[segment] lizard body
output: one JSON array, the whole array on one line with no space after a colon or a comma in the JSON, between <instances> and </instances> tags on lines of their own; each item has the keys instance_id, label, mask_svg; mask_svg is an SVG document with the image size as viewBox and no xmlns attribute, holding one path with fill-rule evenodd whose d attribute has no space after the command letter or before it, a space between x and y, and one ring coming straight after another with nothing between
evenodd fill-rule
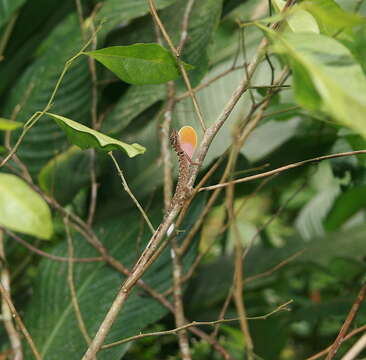
<instances>
[{"instance_id":1,"label":"lizard body","mask_svg":"<svg viewBox=\"0 0 366 360\"><path fill-rule=\"evenodd\" d=\"M179 141L178 132L174 129L170 137L170 142L172 147L175 151L177 153L179 165L179 170L177 183L175 191L173 198L171 202L171 207L177 203L181 204L185 199L187 195L188 190L186 185L187 185L188 180L190 172L190 166L191 160L184 150L182 148Z\"/></svg>"}]
</instances>

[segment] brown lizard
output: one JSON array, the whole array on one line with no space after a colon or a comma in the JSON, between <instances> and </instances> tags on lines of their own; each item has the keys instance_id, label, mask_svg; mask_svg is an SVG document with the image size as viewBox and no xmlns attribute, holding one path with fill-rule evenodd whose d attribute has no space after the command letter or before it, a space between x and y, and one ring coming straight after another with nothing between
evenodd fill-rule
<instances>
[{"instance_id":1,"label":"brown lizard","mask_svg":"<svg viewBox=\"0 0 366 360\"><path fill-rule=\"evenodd\" d=\"M196 165L182 148L179 139L178 132L174 129L170 137L170 142L172 147L175 151L177 153L179 165L179 170L177 183L174 195L172 199L170 207L174 206L177 202L180 206L184 201L191 193L187 187L187 185L190 173L190 165L192 164Z\"/></svg>"}]
</instances>

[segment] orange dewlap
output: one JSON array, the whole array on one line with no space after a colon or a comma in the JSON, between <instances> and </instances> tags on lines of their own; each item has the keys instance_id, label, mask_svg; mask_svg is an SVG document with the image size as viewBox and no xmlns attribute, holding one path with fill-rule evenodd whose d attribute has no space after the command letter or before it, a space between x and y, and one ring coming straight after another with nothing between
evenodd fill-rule
<instances>
[{"instance_id":1,"label":"orange dewlap","mask_svg":"<svg viewBox=\"0 0 366 360\"><path fill-rule=\"evenodd\" d=\"M196 132L193 127L189 126L183 126L179 131L178 133L179 141L181 147L189 157L190 158L192 159L193 154L195 150L197 142L197 136Z\"/></svg>"}]
</instances>

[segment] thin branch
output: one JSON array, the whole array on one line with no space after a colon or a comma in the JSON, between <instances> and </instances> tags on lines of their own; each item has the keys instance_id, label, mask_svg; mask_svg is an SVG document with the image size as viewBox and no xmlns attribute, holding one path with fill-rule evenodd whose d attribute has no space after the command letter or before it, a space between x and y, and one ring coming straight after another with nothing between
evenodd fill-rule
<instances>
[{"instance_id":1,"label":"thin branch","mask_svg":"<svg viewBox=\"0 0 366 360\"><path fill-rule=\"evenodd\" d=\"M190 323L184 325L171 330L141 334L129 337L119 341L104 345L102 348L104 349L108 348L136 340L147 337L155 336L172 335L170 334L176 335L179 331L187 329L193 326L213 326L220 323L226 323L239 321L239 317L235 317L237 318L224 319L212 321L194 321ZM251 317L247 317L247 320L265 320L276 313L283 311L289 311L288 305L294 301L291 300L279 306L275 309L269 313L261 316Z\"/></svg>"},{"instance_id":2,"label":"thin branch","mask_svg":"<svg viewBox=\"0 0 366 360\"><path fill-rule=\"evenodd\" d=\"M344 337L343 342L347 341L348 340L355 335L359 334L358 333L366 331L366 325L364 325L351 331L348 335ZM319 359L319 358L324 356L330 351L331 347L331 346L328 347L320 352L304 360L314 360Z\"/></svg>"},{"instance_id":3,"label":"thin branch","mask_svg":"<svg viewBox=\"0 0 366 360\"><path fill-rule=\"evenodd\" d=\"M67 278L70 291L72 305L75 313L79 328L84 338L87 345L91 344L91 339L88 332L83 319L80 309L77 297L77 293L75 288L73 272L73 263L72 259L74 256L74 251L73 242L70 231L69 227L68 218L64 217L64 222L67 239L68 249L68 259L69 257L68 266L68 273Z\"/></svg>"},{"instance_id":4,"label":"thin branch","mask_svg":"<svg viewBox=\"0 0 366 360\"><path fill-rule=\"evenodd\" d=\"M211 84L224 77L228 74L234 71L242 69L247 65L239 65L237 66L231 66L227 69L210 79L206 82L198 85L194 88L191 90L195 93L211 85ZM183 93L178 96L176 96L175 101L178 102L190 96L190 92L188 91Z\"/></svg>"},{"instance_id":5,"label":"thin branch","mask_svg":"<svg viewBox=\"0 0 366 360\"><path fill-rule=\"evenodd\" d=\"M176 251L177 245L175 240L173 240L173 245L171 249L171 254L173 266L173 279L174 309L175 323L177 328L185 325L184 308L182 298L183 294L181 284L182 269L181 260L179 256ZM177 333L181 356L182 360L192 360L187 333L185 330L182 330Z\"/></svg>"},{"instance_id":6,"label":"thin branch","mask_svg":"<svg viewBox=\"0 0 366 360\"><path fill-rule=\"evenodd\" d=\"M2 34L3 34L0 41L0 62L5 58L4 56L4 52L14 26L18 17L19 12L17 10L17 12L13 14L5 28L5 29Z\"/></svg>"},{"instance_id":7,"label":"thin branch","mask_svg":"<svg viewBox=\"0 0 366 360\"><path fill-rule=\"evenodd\" d=\"M345 152L328 155L313 158L305 160L291 164L280 167L276 169L255 175L250 176L228 182L218 184L206 187L202 187L199 191L203 191L212 190L228 186L234 184L242 183L262 178L278 174L291 169L299 167L311 163L316 163L321 161L326 160L337 158L357 155L366 154L366 150L356 150L358 151Z\"/></svg>"},{"instance_id":8,"label":"thin branch","mask_svg":"<svg viewBox=\"0 0 366 360\"><path fill-rule=\"evenodd\" d=\"M358 355L366 346L366 332L351 348L342 358L342 360L354 360Z\"/></svg>"},{"instance_id":9,"label":"thin branch","mask_svg":"<svg viewBox=\"0 0 366 360\"><path fill-rule=\"evenodd\" d=\"M156 232L152 224L144 210L130 189L124 176L122 170L119 166L119 165L112 152L108 152L108 154L111 158L121 179L124 190L126 191L133 201L145 220L149 227L152 233Z\"/></svg>"},{"instance_id":10,"label":"thin branch","mask_svg":"<svg viewBox=\"0 0 366 360\"><path fill-rule=\"evenodd\" d=\"M175 87L174 82L170 81L167 85L168 95L168 99L163 115L163 121L161 127L161 154L163 162L164 170L164 204L165 212L167 212L170 206L171 201L173 192L172 165L169 136L170 136L170 130L172 119L172 113L174 108L175 100L174 102Z\"/></svg>"},{"instance_id":11,"label":"thin branch","mask_svg":"<svg viewBox=\"0 0 366 360\"><path fill-rule=\"evenodd\" d=\"M180 53L175 47L163 24L160 19L156 9L155 2L154 0L148 0L149 5L151 14L155 22L158 26L162 34L173 54L177 58L178 65L187 88L190 94L195 111L198 118L203 131L205 131L206 127L202 112L192 88L188 75L183 63L180 58ZM190 4L191 0L187 5L188 11L188 16L191 9Z\"/></svg>"},{"instance_id":12,"label":"thin branch","mask_svg":"<svg viewBox=\"0 0 366 360\"><path fill-rule=\"evenodd\" d=\"M349 328L357 314L366 294L366 282L361 288L355 301L337 337L330 349L326 358L326 360L330 360L333 359L337 352L341 344L347 333Z\"/></svg>"},{"instance_id":13,"label":"thin branch","mask_svg":"<svg viewBox=\"0 0 366 360\"><path fill-rule=\"evenodd\" d=\"M13 239L31 251L36 254L47 258L51 260L63 262L67 262L70 260L68 257L64 257L51 254L50 254L39 249L30 244L26 241L11 231L7 229L0 227L0 230L2 230L7 234ZM72 258L71 261L74 262L96 262L105 261L104 258L100 257L93 257L89 258Z\"/></svg>"},{"instance_id":14,"label":"thin branch","mask_svg":"<svg viewBox=\"0 0 366 360\"><path fill-rule=\"evenodd\" d=\"M183 19L181 29L181 34L179 44L177 48L177 52L180 56L181 55L188 37L188 28L190 15L193 8L193 7L195 0L188 0L183 17Z\"/></svg>"},{"instance_id":15,"label":"thin branch","mask_svg":"<svg viewBox=\"0 0 366 360\"><path fill-rule=\"evenodd\" d=\"M289 263L294 260L305 252L305 250L300 250L284 260L274 266L268 270L258 274L248 277L244 278L244 283L249 283L259 279L265 277L272 275L275 272Z\"/></svg>"},{"instance_id":16,"label":"thin branch","mask_svg":"<svg viewBox=\"0 0 366 360\"><path fill-rule=\"evenodd\" d=\"M235 218L234 210L235 186L231 185L226 190L226 206L229 219L233 232L235 240L235 268L232 288L237 312L239 316L239 322L243 337L243 340L247 349L248 360L253 360L254 356L254 345L248 323L244 301L243 290L243 260L241 255L242 251L242 241ZM230 154L229 161L230 166L229 170L230 174L234 170L241 147L240 134L239 136L235 136Z\"/></svg>"},{"instance_id":17,"label":"thin branch","mask_svg":"<svg viewBox=\"0 0 366 360\"><path fill-rule=\"evenodd\" d=\"M97 108L98 104L98 84L95 61L93 57L88 56L88 64L89 70L91 77L92 82L91 93L92 97L91 102L91 123L93 129L99 130L100 125L98 122ZM91 189L87 223L90 227L93 222L96 206L97 199L98 185L96 179L96 160L95 151L93 148L90 153L90 173ZM85 22L83 16L83 12L81 2L80 0L75 0L83 41L87 43L88 37L87 30L85 26ZM97 6L93 13L90 17L88 23L91 27L92 33L96 31L95 30L93 19L96 13ZM91 44L91 50L95 50L97 47L97 38L93 37Z\"/></svg>"},{"instance_id":18,"label":"thin branch","mask_svg":"<svg viewBox=\"0 0 366 360\"><path fill-rule=\"evenodd\" d=\"M1 306L2 312L2 317L4 324L4 326L9 338L13 355L13 360L23 360L23 353L21 341L19 334L13 322L11 310L9 306L2 296ZM5 254L4 245L3 231L0 229L0 248L1 276L1 281L7 293L10 294L10 278L9 271L6 265L7 263Z\"/></svg>"},{"instance_id":19,"label":"thin branch","mask_svg":"<svg viewBox=\"0 0 366 360\"><path fill-rule=\"evenodd\" d=\"M18 313L8 293L1 282L0 283L0 291L2 296L5 300L9 307L11 311L12 316L15 320L29 345L33 353L36 360L42 360L40 353L39 353L33 340L25 326Z\"/></svg>"}]
</instances>

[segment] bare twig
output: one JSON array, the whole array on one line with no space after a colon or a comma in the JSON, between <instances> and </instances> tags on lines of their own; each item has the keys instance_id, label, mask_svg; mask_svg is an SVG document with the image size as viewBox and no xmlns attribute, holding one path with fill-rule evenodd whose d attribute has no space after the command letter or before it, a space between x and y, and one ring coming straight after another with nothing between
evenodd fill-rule
<instances>
[{"instance_id":1,"label":"bare twig","mask_svg":"<svg viewBox=\"0 0 366 360\"><path fill-rule=\"evenodd\" d=\"M67 261L78 262L95 262L104 261L106 260L102 257L80 258L75 258L69 259L69 257L64 257L51 254L50 254L39 249L30 244L20 237L11 231L7 229L3 229L6 234L7 234L16 241L22 245L38 255L45 257L51 260L63 262L69 262ZM0 226L0 230L2 229Z\"/></svg>"},{"instance_id":2,"label":"bare twig","mask_svg":"<svg viewBox=\"0 0 366 360\"><path fill-rule=\"evenodd\" d=\"M248 360L253 360L253 356L254 344L251 335L247 319L246 318L246 311L243 294L243 260L241 255L242 251L242 242L238 227L235 219L234 210L235 188L233 184L226 189L226 206L230 223L235 237L235 268L233 282L233 294L238 315L239 315L239 323L243 335L243 339L247 349ZM238 136L234 136L234 140L231 152L230 153L229 162L230 166L229 171L232 172L235 168L236 161L241 147L240 139L240 135Z\"/></svg>"},{"instance_id":3,"label":"bare twig","mask_svg":"<svg viewBox=\"0 0 366 360\"><path fill-rule=\"evenodd\" d=\"M0 291L2 296L5 300L11 311L12 316L15 320L29 345L33 353L36 360L42 360L40 353L39 353L33 340L25 326L18 313L17 312L15 307L8 293L1 282L0 283Z\"/></svg>"},{"instance_id":4,"label":"bare twig","mask_svg":"<svg viewBox=\"0 0 366 360\"><path fill-rule=\"evenodd\" d=\"M205 131L206 127L202 112L192 88L188 75L183 63L180 58L180 54L173 44L171 39L159 17L159 16L156 10L155 1L153 0L148 0L151 14L155 22L158 26L162 34L173 54L176 58L185 83L188 90L190 94L195 111L198 118L203 131ZM188 17L193 5L192 1L189 1L186 9L186 13ZM187 20L187 27L188 25L188 18Z\"/></svg>"},{"instance_id":5,"label":"bare twig","mask_svg":"<svg viewBox=\"0 0 366 360\"><path fill-rule=\"evenodd\" d=\"M13 360L23 360L23 353L21 341L19 334L13 323L12 315L11 310L4 297L2 297L1 305L2 313L2 317L4 324L4 326L9 338L13 354ZM1 281L7 293L10 294L10 280L9 271L6 265L6 260L4 246L4 242L3 233L0 229L0 250L1 272L1 276L0 274Z\"/></svg>"},{"instance_id":6,"label":"bare twig","mask_svg":"<svg viewBox=\"0 0 366 360\"><path fill-rule=\"evenodd\" d=\"M327 155L322 156L309 159L298 162L280 167L276 169L255 175L250 176L228 182L218 184L206 187L202 187L199 191L203 191L212 190L228 186L231 184L235 184L242 183L262 178L278 174L288 170L302 166L311 163L316 163L321 161L326 160L337 158L357 155L366 154L366 150L356 150L358 151L345 152Z\"/></svg>"},{"instance_id":7,"label":"bare twig","mask_svg":"<svg viewBox=\"0 0 366 360\"><path fill-rule=\"evenodd\" d=\"M88 56L88 63L89 71L91 76L92 84L91 91L92 95L91 104L91 121L93 129L99 130L100 125L98 122L97 109L98 103L98 84L95 61L93 57ZM92 225L94 217L96 206L98 187L96 180L96 160L95 151L93 148L90 153L90 171L91 189L89 209L88 214L88 218L87 222L89 226ZM88 39L88 35L84 20L83 13L82 5L80 0L75 0L83 41L86 43ZM96 13L96 9L89 19L88 24L90 24L92 34L95 30L93 19ZM97 46L97 38L93 36L91 44L91 50L95 50ZM96 8L98 8L98 4Z\"/></svg>"},{"instance_id":8,"label":"bare twig","mask_svg":"<svg viewBox=\"0 0 366 360\"><path fill-rule=\"evenodd\" d=\"M246 66L244 65L239 65L237 66L231 66L227 69L210 79L206 82L198 85L194 88L191 90L195 93L209 86L216 81L220 79L230 73L237 70L242 69ZM179 95L175 97L176 102L178 102L190 96L190 92L188 91Z\"/></svg>"},{"instance_id":9,"label":"bare twig","mask_svg":"<svg viewBox=\"0 0 366 360\"><path fill-rule=\"evenodd\" d=\"M163 160L164 172L164 204L165 212L167 212L169 208L171 202L173 191L172 166L169 137L170 135L170 128L172 120L172 113L174 108L175 100L174 102L175 87L174 82L170 81L167 85L168 95L168 100L166 106L164 110L163 119L164 117L161 127L161 155Z\"/></svg>"},{"instance_id":10,"label":"bare twig","mask_svg":"<svg viewBox=\"0 0 366 360\"><path fill-rule=\"evenodd\" d=\"M104 345L102 349L108 348L139 339L147 337L156 336L168 335L172 334L176 336L179 331L187 329L193 326L205 326L203 325L213 326L220 323L225 323L239 321L239 317L235 317L237 318L224 319L212 321L194 321L190 323L184 325L171 330L141 334L137 335L112 343ZM289 305L294 301L291 300L279 306L275 309L269 313L261 316L252 317L248 317L247 320L265 320L276 313L283 311L289 311L288 305Z\"/></svg>"},{"instance_id":11,"label":"bare twig","mask_svg":"<svg viewBox=\"0 0 366 360\"><path fill-rule=\"evenodd\" d=\"M74 256L74 251L73 242L70 231L67 217L65 217L64 222L67 239L68 247L68 255L69 259L68 264L68 273L67 278L71 296L71 300L75 313L79 328L85 340L86 344L90 344L91 340L83 319L80 309L77 297L77 293L75 288L73 272L73 263L72 259Z\"/></svg>"},{"instance_id":12,"label":"bare twig","mask_svg":"<svg viewBox=\"0 0 366 360\"><path fill-rule=\"evenodd\" d=\"M330 349L326 358L326 360L330 360L333 359L337 352L341 344L347 333L349 328L357 314L366 294L366 282L361 288L355 301L345 321L342 326L340 331L336 339Z\"/></svg>"},{"instance_id":13,"label":"bare twig","mask_svg":"<svg viewBox=\"0 0 366 360\"><path fill-rule=\"evenodd\" d=\"M186 42L188 38L188 28L190 15L194 4L195 0L188 0L183 17L183 19L181 29L181 34L179 44L177 48L177 52L180 56L181 55Z\"/></svg>"},{"instance_id":14,"label":"bare twig","mask_svg":"<svg viewBox=\"0 0 366 360\"><path fill-rule=\"evenodd\" d=\"M258 274L248 277L244 278L244 283L249 283L261 278L266 277L271 275L275 272L289 263L294 260L305 252L305 250L302 250L295 253L289 257L274 266L268 270Z\"/></svg>"},{"instance_id":15,"label":"bare twig","mask_svg":"<svg viewBox=\"0 0 366 360\"><path fill-rule=\"evenodd\" d=\"M344 337L343 342L348 340L355 335L359 334L361 332L365 332L366 330L366 325L364 325L351 331L348 335ZM324 356L330 351L331 347L331 346L328 347L320 352L304 360L314 360L319 359L319 358Z\"/></svg>"},{"instance_id":16,"label":"bare twig","mask_svg":"<svg viewBox=\"0 0 366 360\"><path fill-rule=\"evenodd\" d=\"M111 158L121 179L124 190L126 191L133 201L140 212L144 218L152 233L156 232L152 224L144 210L136 198L131 191L123 174L122 170L119 166L119 165L112 152L107 153Z\"/></svg>"},{"instance_id":17,"label":"bare twig","mask_svg":"<svg viewBox=\"0 0 366 360\"><path fill-rule=\"evenodd\" d=\"M4 56L4 52L9 39L12 31L16 22L19 13L17 10L17 12L13 14L10 20L6 26L4 31L0 40L0 62L5 58Z\"/></svg>"},{"instance_id":18,"label":"bare twig","mask_svg":"<svg viewBox=\"0 0 366 360\"><path fill-rule=\"evenodd\" d=\"M342 358L341 360L352 360L356 359L357 355L366 347L366 332L365 334L361 336L361 337Z\"/></svg>"},{"instance_id":19,"label":"bare twig","mask_svg":"<svg viewBox=\"0 0 366 360\"><path fill-rule=\"evenodd\" d=\"M182 271L181 260L176 252L177 245L173 239L173 246L171 250L172 261L173 265L173 279L174 285L173 289L175 310L174 313L177 328L185 325L184 310L182 298L183 294L182 292L181 281ZM191 360L191 355L189 346L189 342L186 330L182 330L177 332L182 360Z\"/></svg>"}]
</instances>

